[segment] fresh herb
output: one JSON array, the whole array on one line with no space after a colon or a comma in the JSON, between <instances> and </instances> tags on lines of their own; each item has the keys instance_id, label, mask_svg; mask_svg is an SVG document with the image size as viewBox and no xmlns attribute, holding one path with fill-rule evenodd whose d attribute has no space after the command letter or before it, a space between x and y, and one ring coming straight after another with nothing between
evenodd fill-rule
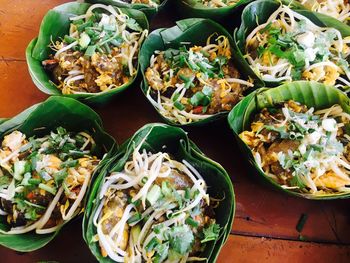
<instances>
[{"instance_id":1,"label":"fresh herb","mask_svg":"<svg viewBox=\"0 0 350 263\"><path fill-rule=\"evenodd\" d=\"M206 106L210 104L211 98L207 95L200 91L197 91L190 99L190 103L194 106Z\"/></svg>"},{"instance_id":2,"label":"fresh herb","mask_svg":"<svg viewBox=\"0 0 350 263\"><path fill-rule=\"evenodd\" d=\"M192 245L194 241L194 236L190 228L186 225L182 225L180 226L175 226L170 229L167 233L170 246L171 249L180 254L183 255L187 253L191 250Z\"/></svg>"},{"instance_id":3,"label":"fresh herb","mask_svg":"<svg viewBox=\"0 0 350 263\"><path fill-rule=\"evenodd\" d=\"M126 22L127 27L131 29L132 30L139 32L142 32L142 29L140 25L138 24L136 20L132 18L128 18Z\"/></svg>"},{"instance_id":4,"label":"fresh herb","mask_svg":"<svg viewBox=\"0 0 350 263\"><path fill-rule=\"evenodd\" d=\"M221 227L217 224L212 224L208 226L208 227L203 229L203 233L204 237L201 241L201 243L205 243L211 241L217 240L219 236Z\"/></svg>"}]
</instances>

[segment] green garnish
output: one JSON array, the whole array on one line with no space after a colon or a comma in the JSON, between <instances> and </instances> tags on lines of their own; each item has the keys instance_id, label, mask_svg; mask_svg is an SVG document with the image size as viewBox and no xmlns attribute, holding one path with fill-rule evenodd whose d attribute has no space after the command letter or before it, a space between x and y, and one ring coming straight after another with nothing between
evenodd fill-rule
<instances>
[{"instance_id":1,"label":"green garnish","mask_svg":"<svg viewBox=\"0 0 350 263\"><path fill-rule=\"evenodd\" d=\"M205 228L203 229L203 233L204 237L201 241L201 243L203 243L216 240L218 239L220 232L221 227L217 224L212 224Z\"/></svg>"}]
</instances>

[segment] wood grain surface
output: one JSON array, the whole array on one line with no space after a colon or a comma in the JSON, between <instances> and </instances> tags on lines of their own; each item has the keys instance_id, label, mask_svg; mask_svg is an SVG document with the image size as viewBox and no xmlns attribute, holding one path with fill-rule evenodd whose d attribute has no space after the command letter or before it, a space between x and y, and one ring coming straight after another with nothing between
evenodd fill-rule
<instances>
[{"instance_id":1,"label":"wood grain surface","mask_svg":"<svg viewBox=\"0 0 350 263\"><path fill-rule=\"evenodd\" d=\"M328 201L311 201L289 196L274 190L259 180L256 175L247 169L247 164L240 154L233 137L226 123L222 122L209 127L187 129L190 137L208 156L222 164L230 175L234 184L237 206L236 215L230 237L220 255L218 262L350 262L350 200ZM47 98L45 94L41 93L32 83L27 70L24 52L29 41L37 35L42 18L49 8L68 1L56 0L0 0L0 118L10 118L26 108ZM160 118L145 98L138 86L131 88L105 106L94 109L102 116L106 130L121 144L143 125L150 122L161 122ZM63 262L95 262L81 236L81 219L78 219L68 225L56 239L46 247L35 252L22 254L0 247L0 262L36 262L45 260ZM171 26L178 16L172 9L160 14L152 23L152 28ZM295 229L302 214L307 214L307 220L301 234Z\"/></svg>"}]
</instances>

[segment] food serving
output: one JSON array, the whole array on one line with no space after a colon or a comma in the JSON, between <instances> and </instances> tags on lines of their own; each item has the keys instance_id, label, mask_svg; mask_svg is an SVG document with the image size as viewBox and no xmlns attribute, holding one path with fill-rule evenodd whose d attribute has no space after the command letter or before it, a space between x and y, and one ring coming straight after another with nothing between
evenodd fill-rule
<instances>
[{"instance_id":1,"label":"food serving","mask_svg":"<svg viewBox=\"0 0 350 263\"><path fill-rule=\"evenodd\" d=\"M236 68L232 59L231 48L228 38L223 35L212 34L207 40L205 46L200 46L194 45L189 48L184 44L177 49L171 48L161 51L155 51L150 60L150 64L145 73L145 77L148 84L147 97L158 111L167 119L173 122L181 124L186 124L205 119L217 113L229 111L243 97L243 93L247 88L254 87L250 81L240 79L240 74Z\"/></svg>"},{"instance_id":2,"label":"food serving","mask_svg":"<svg viewBox=\"0 0 350 263\"><path fill-rule=\"evenodd\" d=\"M62 39L52 40L51 47L54 52L48 59L43 61L42 64L46 71L50 73L52 80L62 92L64 94L98 93L116 89L130 82L136 77L138 69L138 64L137 59L140 46L147 35L148 31L140 26L135 19L130 17L116 8L100 4L94 4L89 7L85 14L70 17L70 25L69 34L65 35Z\"/></svg>"},{"instance_id":3,"label":"food serving","mask_svg":"<svg viewBox=\"0 0 350 263\"><path fill-rule=\"evenodd\" d=\"M251 125L251 130L245 130L239 136L251 150L256 162L266 175L274 180L285 189L319 196L337 193L347 193L350 189L350 153L350 137L347 133L350 117L338 104L328 108L316 110L292 100L290 100L273 107L265 108L256 114Z\"/></svg>"},{"instance_id":4,"label":"food serving","mask_svg":"<svg viewBox=\"0 0 350 263\"><path fill-rule=\"evenodd\" d=\"M196 0L196 2L197 2L204 5L205 6L212 8L217 8L231 6L235 5L240 0Z\"/></svg>"},{"instance_id":5,"label":"food serving","mask_svg":"<svg viewBox=\"0 0 350 263\"><path fill-rule=\"evenodd\" d=\"M349 0L300 0L296 1L298 2L308 9L312 11L324 14L330 16L339 20L339 21L347 23L349 21L350 13L350 5L348 1Z\"/></svg>"},{"instance_id":6,"label":"food serving","mask_svg":"<svg viewBox=\"0 0 350 263\"><path fill-rule=\"evenodd\" d=\"M128 0L124 0L123 2L134 4L144 4L151 7L158 7L161 3L163 1L159 0L130 0L132 1Z\"/></svg>"},{"instance_id":7,"label":"food serving","mask_svg":"<svg viewBox=\"0 0 350 263\"><path fill-rule=\"evenodd\" d=\"M339 87L349 86L350 73L349 66L347 59L350 53L349 45L350 41L350 37L343 37L338 29L326 27L319 27L306 17L294 11L287 6L281 5L276 11L272 13L265 23L258 25L246 38L245 46L246 58L253 71L264 81L273 82L280 82L300 80L311 80L323 83L327 85L335 85Z\"/></svg>"},{"instance_id":8,"label":"food serving","mask_svg":"<svg viewBox=\"0 0 350 263\"><path fill-rule=\"evenodd\" d=\"M93 173L99 163L99 159L91 154L95 144L93 138L86 132L72 133L62 127L58 127L57 131L53 131L48 135L41 137L33 137L27 138L25 134L17 130L10 133L3 138L0 150L0 214L5 220L9 227L8 231L1 230L1 234L21 234L34 231L38 234L46 234L55 232L65 223L83 211L83 201Z\"/></svg>"},{"instance_id":9,"label":"food serving","mask_svg":"<svg viewBox=\"0 0 350 263\"><path fill-rule=\"evenodd\" d=\"M220 232L220 226L216 222L213 206L217 205L218 201L210 198L207 192L207 185L201 175L187 160L177 161L166 152L158 152L154 153L139 149L141 144L131 154L132 158L126 163L122 171L113 173L104 179L103 183L98 196L100 203L93 217L93 221L97 231L94 241L99 243L102 256L107 257L117 262L172 262L205 261L206 258L199 257L208 242L217 240Z\"/></svg>"}]
</instances>

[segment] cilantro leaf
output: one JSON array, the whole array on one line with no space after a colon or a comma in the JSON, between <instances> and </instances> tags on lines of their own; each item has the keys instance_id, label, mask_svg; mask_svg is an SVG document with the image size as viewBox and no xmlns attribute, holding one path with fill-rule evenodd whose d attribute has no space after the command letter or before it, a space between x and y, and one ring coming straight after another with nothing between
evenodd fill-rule
<instances>
[{"instance_id":1,"label":"cilantro leaf","mask_svg":"<svg viewBox=\"0 0 350 263\"><path fill-rule=\"evenodd\" d=\"M183 255L184 254L188 253L191 249L194 241L194 236L190 228L186 225L181 225L183 226L175 226L170 229L167 233L167 234L169 238L169 244L171 249L178 253Z\"/></svg>"},{"instance_id":2,"label":"cilantro leaf","mask_svg":"<svg viewBox=\"0 0 350 263\"><path fill-rule=\"evenodd\" d=\"M201 240L201 243L203 243L211 241L217 240L219 236L220 230L221 229L219 225L217 224L212 224L207 228L203 229L204 239Z\"/></svg>"}]
</instances>

